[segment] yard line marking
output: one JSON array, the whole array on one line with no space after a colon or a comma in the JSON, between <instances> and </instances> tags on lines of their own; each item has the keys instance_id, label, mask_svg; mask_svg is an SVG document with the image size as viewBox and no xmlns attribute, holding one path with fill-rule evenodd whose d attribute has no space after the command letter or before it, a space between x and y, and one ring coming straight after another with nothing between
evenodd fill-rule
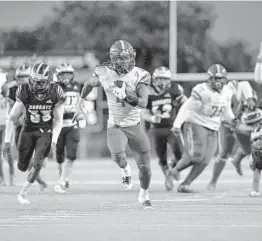
<instances>
[{"instance_id":1,"label":"yard line marking","mask_svg":"<svg viewBox=\"0 0 262 241\"><path fill-rule=\"evenodd\" d=\"M90 181L86 180L81 181L73 180L75 181L70 181L70 184L76 185L80 184L78 185L120 185L121 183L120 181L108 180L100 181L102 180L94 180ZM247 180L241 180L229 179L225 179L218 182L221 184L246 184L247 182ZM152 180L151 183L153 185L164 185L163 180ZM198 180L194 181L194 184L207 184L209 180L207 179L203 180L202 178L202 180ZM50 180L52 181L47 181L47 184L52 185L56 184L57 182L57 180ZM137 185L138 185L141 183L137 180L133 180L132 182ZM19 185L23 185L25 183L21 182L18 182L15 184ZM251 180L250 181L251 183Z\"/></svg>"},{"instance_id":2,"label":"yard line marking","mask_svg":"<svg viewBox=\"0 0 262 241\"><path fill-rule=\"evenodd\" d=\"M168 199L152 200L152 202L191 202L206 201L210 200L212 199L208 199L202 198L203 199L199 198L191 198L193 199L188 198L188 199L183 198L181 199L171 199L173 200Z\"/></svg>"}]
</instances>

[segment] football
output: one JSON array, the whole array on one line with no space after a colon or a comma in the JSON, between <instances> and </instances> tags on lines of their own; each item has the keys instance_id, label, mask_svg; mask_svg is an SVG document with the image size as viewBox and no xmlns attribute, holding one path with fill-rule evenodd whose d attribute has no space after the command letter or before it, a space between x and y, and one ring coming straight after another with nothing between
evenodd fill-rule
<instances>
[{"instance_id":1,"label":"football","mask_svg":"<svg viewBox=\"0 0 262 241\"><path fill-rule=\"evenodd\" d=\"M126 94L133 95L133 96L137 96L136 90L135 92L133 89L129 84L125 83L126 85L125 90ZM117 87L120 88L123 86L124 81L120 80L117 80L114 82Z\"/></svg>"}]
</instances>

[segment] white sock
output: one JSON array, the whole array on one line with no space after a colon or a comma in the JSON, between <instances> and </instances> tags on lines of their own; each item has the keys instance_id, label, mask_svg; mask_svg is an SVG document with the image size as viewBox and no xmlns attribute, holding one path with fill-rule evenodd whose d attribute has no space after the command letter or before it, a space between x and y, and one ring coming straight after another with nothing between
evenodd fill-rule
<instances>
[{"instance_id":1,"label":"white sock","mask_svg":"<svg viewBox=\"0 0 262 241\"><path fill-rule=\"evenodd\" d=\"M20 192L20 195L27 195L28 192L32 184L33 183L29 183L27 180L23 185L23 186Z\"/></svg>"},{"instance_id":2,"label":"white sock","mask_svg":"<svg viewBox=\"0 0 262 241\"><path fill-rule=\"evenodd\" d=\"M131 176L131 169L129 164L126 164L128 165L124 168L121 168L121 175L122 177Z\"/></svg>"},{"instance_id":3,"label":"white sock","mask_svg":"<svg viewBox=\"0 0 262 241\"><path fill-rule=\"evenodd\" d=\"M58 164L58 170L59 176L61 176L63 168L63 163L59 163L61 164Z\"/></svg>"},{"instance_id":4,"label":"white sock","mask_svg":"<svg viewBox=\"0 0 262 241\"><path fill-rule=\"evenodd\" d=\"M143 197L144 199L149 200L149 198L148 189L144 189L140 187L140 190L139 195Z\"/></svg>"},{"instance_id":5,"label":"white sock","mask_svg":"<svg viewBox=\"0 0 262 241\"><path fill-rule=\"evenodd\" d=\"M65 185L66 181L69 177L71 175L74 162L70 160L66 159L64 164L61 176L59 182L60 183L64 185Z\"/></svg>"}]
</instances>

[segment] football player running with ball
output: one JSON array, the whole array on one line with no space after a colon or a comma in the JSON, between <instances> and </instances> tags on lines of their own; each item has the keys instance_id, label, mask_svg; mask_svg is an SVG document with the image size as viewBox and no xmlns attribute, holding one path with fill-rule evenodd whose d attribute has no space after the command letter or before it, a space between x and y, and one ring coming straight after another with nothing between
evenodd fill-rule
<instances>
[{"instance_id":1,"label":"football player running with ball","mask_svg":"<svg viewBox=\"0 0 262 241\"><path fill-rule=\"evenodd\" d=\"M235 117L230 106L230 102L224 94L222 94L223 89L227 82L226 78L227 72L223 66L218 64L214 64L206 71L209 77L207 81L196 85L193 89L189 98L182 106L179 111L173 126L173 131L176 136L181 136L181 127L184 123L183 129L184 145L184 152L182 157L170 172L169 177L177 180L181 179L179 173L190 166L192 166L191 170L186 178L179 186L177 190L179 192L191 192L190 187L192 183L203 171L209 163L211 159L214 155L217 148L217 140L219 127L221 123L221 116L223 116L228 123L234 127L236 124Z\"/></svg>"},{"instance_id":2,"label":"football player running with ball","mask_svg":"<svg viewBox=\"0 0 262 241\"><path fill-rule=\"evenodd\" d=\"M155 69L152 75L151 90L149 96L148 105L142 116L147 122L151 123L151 133L154 139L154 148L159 160L159 164L162 171L166 177L168 173L169 167L167 159L167 144L169 144L172 150L173 155L171 165L172 169L178 160L182 157L182 153L183 145L180 137L174 136L171 130L174 121L178 110L187 98L184 94L183 87L175 82L171 82L171 71L163 66ZM165 183L166 190L173 190L173 182L169 182L169 178L166 178Z\"/></svg>"},{"instance_id":3,"label":"football player running with ball","mask_svg":"<svg viewBox=\"0 0 262 241\"><path fill-rule=\"evenodd\" d=\"M37 63L30 70L29 82L19 86L16 93L16 101L9 114L6 126L5 137L4 154L6 155L10 154L11 148L11 137L13 125L25 110L25 121L22 127L18 142L18 161L17 165L19 170L23 172L27 172L31 158L34 152L33 165L21 190L18 196L18 202L22 204L30 204L27 195L30 188L35 181L43 165L44 160L48 155L52 145L53 154L56 155L56 143L63 124L63 115L64 109L62 103L64 100L64 94L62 88L57 84L52 82L52 75L50 67L43 63Z\"/></svg>"},{"instance_id":4,"label":"football player running with ball","mask_svg":"<svg viewBox=\"0 0 262 241\"><path fill-rule=\"evenodd\" d=\"M60 178L57 184L55 185L54 190L59 193L66 193L69 186L69 177L72 172L73 166L76 159L77 151L80 139L80 133L79 128L86 128L86 121L83 114L82 116L79 116L78 121L72 122L76 109L77 102L80 95L81 89L81 84L74 80L74 69L71 64L64 63L59 65L56 70L57 82L62 88L64 92L65 96L64 108L63 123L63 127L60 133L57 144L57 149L56 160L59 166L59 170Z\"/></svg>"},{"instance_id":5,"label":"football player running with ball","mask_svg":"<svg viewBox=\"0 0 262 241\"><path fill-rule=\"evenodd\" d=\"M146 107L148 102L148 87L151 81L151 77L148 72L135 66L135 60L136 54L131 44L123 40L118 40L110 47L110 61L103 66L96 67L94 71L93 76L90 80L86 82L81 93L81 97L78 103L78 107L95 86L102 86L106 94L108 103L109 113L107 136L107 144L113 159L121 169L122 183L125 189L131 189L132 185L130 165L127 163L125 149L128 143L130 148L136 152L136 162L139 170L140 190L138 200L142 205L143 209L152 209L152 205L150 201L148 191L150 184L151 177L150 148L149 140L141 124L141 110ZM81 108L79 108L76 116L81 113Z\"/></svg>"}]
</instances>

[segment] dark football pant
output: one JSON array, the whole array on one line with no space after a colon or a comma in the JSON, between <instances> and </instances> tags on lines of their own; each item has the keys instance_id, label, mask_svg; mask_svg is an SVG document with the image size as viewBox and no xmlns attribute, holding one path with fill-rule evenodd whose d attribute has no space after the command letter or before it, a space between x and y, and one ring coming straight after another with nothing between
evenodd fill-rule
<instances>
[{"instance_id":1,"label":"dark football pant","mask_svg":"<svg viewBox=\"0 0 262 241\"><path fill-rule=\"evenodd\" d=\"M180 160L182 156L183 146L182 141L181 143L181 138L175 137L170 128L151 128L151 133L154 139L154 148L159 160L159 165L162 166L166 166L167 164L167 144L169 144L171 148L173 154L176 161Z\"/></svg>"},{"instance_id":2,"label":"dark football pant","mask_svg":"<svg viewBox=\"0 0 262 241\"><path fill-rule=\"evenodd\" d=\"M73 126L71 127L63 127L60 133L57 143L57 162L60 164L64 162L65 160L65 152L66 154L66 158L70 160L71 161L75 161L76 159L78 147L80 139L80 132L78 128L74 128Z\"/></svg>"},{"instance_id":3,"label":"dark football pant","mask_svg":"<svg viewBox=\"0 0 262 241\"><path fill-rule=\"evenodd\" d=\"M35 150L35 152L33 160L33 166L36 170L40 170L42 168L44 160L48 155L50 151L51 146L52 136L51 129L46 129L42 132L37 128L38 129L33 129L29 127L25 126L23 126L18 140L18 169L23 172L27 171L33 154Z\"/></svg>"}]
</instances>

